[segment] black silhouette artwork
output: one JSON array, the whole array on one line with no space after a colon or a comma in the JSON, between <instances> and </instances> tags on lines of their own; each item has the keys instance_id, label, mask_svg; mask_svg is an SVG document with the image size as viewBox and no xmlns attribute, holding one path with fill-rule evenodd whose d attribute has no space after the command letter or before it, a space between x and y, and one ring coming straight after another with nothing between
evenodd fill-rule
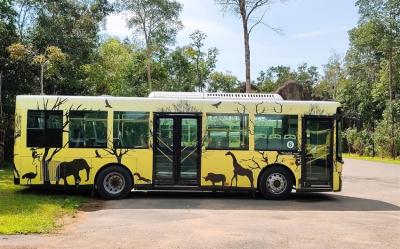
<instances>
[{"instance_id":1,"label":"black silhouette artwork","mask_svg":"<svg viewBox=\"0 0 400 249\"><path fill-rule=\"evenodd\" d=\"M151 180L143 177L138 173L134 173L134 177L135 175L138 179L138 181L142 181L147 183L151 183Z\"/></svg>"},{"instance_id":2,"label":"black silhouette artwork","mask_svg":"<svg viewBox=\"0 0 400 249\"><path fill-rule=\"evenodd\" d=\"M240 176L246 176L249 180L252 188L254 187L253 178L253 172L251 169L247 169L241 166L237 160L235 156L232 152L228 151L225 155L230 156L232 157L234 170L233 171L234 174L231 180L231 186L233 186L233 179L237 180L236 181L236 188L237 186L237 181L238 181L237 177Z\"/></svg>"},{"instance_id":3,"label":"black silhouette artwork","mask_svg":"<svg viewBox=\"0 0 400 249\"><path fill-rule=\"evenodd\" d=\"M36 178L37 174L38 174L37 171L38 166L36 164L35 169L35 174L34 172L30 172L23 175L22 178L23 179L27 179L27 184L31 183L31 180L35 178Z\"/></svg>"},{"instance_id":4,"label":"black silhouette artwork","mask_svg":"<svg viewBox=\"0 0 400 249\"><path fill-rule=\"evenodd\" d=\"M95 150L96 158L101 158L101 156L98 151L99 150Z\"/></svg>"},{"instance_id":5,"label":"black silhouette artwork","mask_svg":"<svg viewBox=\"0 0 400 249\"><path fill-rule=\"evenodd\" d=\"M224 187L226 180L226 179L225 175L221 174L207 173L209 174L205 177L202 177L206 180L204 181L211 181L211 182L213 186L214 188L215 186L215 184L221 182L221 187Z\"/></svg>"},{"instance_id":6,"label":"black silhouette artwork","mask_svg":"<svg viewBox=\"0 0 400 249\"><path fill-rule=\"evenodd\" d=\"M112 107L107 99L105 101L105 108L112 108Z\"/></svg>"},{"instance_id":7,"label":"black silhouette artwork","mask_svg":"<svg viewBox=\"0 0 400 249\"><path fill-rule=\"evenodd\" d=\"M37 160L40 164L40 158L42 154L39 154L36 149L37 148L32 148L29 150L33 151L31 153L32 159L33 159L32 163L34 166Z\"/></svg>"},{"instance_id":8,"label":"black silhouette artwork","mask_svg":"<svg viewBox=\"0 0 400 249\"><path fill-rule=\"evenodd\" d=\"M219 107L222 103L221 101L219 102L211 105L214 107L218 109Z\"/></svg>"},{"instance_id":9,"label":"black silhouette artwork","mask_svg":"<svg viewBox=\"0 0 400 249\"><path fill-rule=\"evenodd\" d=\"M75 184L77 187L81 181L81 179L78 173L82 170L86 170L87 177L86 181L88 181L89 180L90 168L86 160L82 159L74 159L73 161L69 162L65 162L59 163L61 164L57 166L56 177L56 185L58 185L60 179L63 179L64 183L64 185L68 185L67 181L67 177L70 176L74 176Z\"/></svg>"}]
</instances>

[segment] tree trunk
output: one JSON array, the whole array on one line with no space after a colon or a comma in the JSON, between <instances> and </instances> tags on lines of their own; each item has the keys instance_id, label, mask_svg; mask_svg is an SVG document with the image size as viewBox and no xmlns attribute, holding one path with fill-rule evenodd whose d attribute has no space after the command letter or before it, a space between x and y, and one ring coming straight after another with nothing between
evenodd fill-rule
<instances>
[{"instance_id":1,"label":"tree trunk","mask_svg":"<svg viewBox=\"0 0 400 249\"><path fill-rule=\"evenodd\" d=\"M6 119L4 116L3 111L2 92L2 79L3 73L4 72L0 71L0 168L3 167L5 161L4 156L5 156L4 152L5 144L5 135L6 123Z\"/></svg>"},{"instance_id":2,"label":"tree trunk","mask_svg":"<svg viewBox=\"0 0 400 249\"><path fill-rule=\"evenodd\" d=\"M42 63L41 66L41 72L40 79L41 91L41 95L44 95L44 90L43 81L44 67L44 63Z\"/></svg>"},{"instance_id":3,"label":"tree trunk","mask_svg":"<svg viewBox=\"0 0 400 249\"><path fill-rule=\"evenodd\" d=\"M151 93L152 89L152 74L151 76L152 68L152 63L151 59L152 60L151 56L152 54L150 50L150 48L148 48L146 53L147 57L146 60L147 58L147 78L149 90Z\"/></svg>"},{"instance_id":4,"label":"tree trunk","mask_svg":"<svg viewBox=\"0 0 400 249\"><path fill-rule=\"evenodd\" d=\"M49 172L48 166L49 162L47 159L47 158L50 148L45 148L44 154L43 154L41 163L42 165L42 171L43 181L45 185L50 185Z\"/></svg>"},{"instance_id":5,"label":"tree trunk","mask_svg":"<svg viewBox=\"0 0 400 249\"><path fill-rule=\"evenodd\" d=\"M250 93L251 92L251 88L250 63L250 54L249 35L248 24L246 6L245 0L240 0L240 12L242 20L243 26L244 41L245 53L245 60L246 80L246 84L245 82L246 93Z\"/></svg>"}]
</instances>

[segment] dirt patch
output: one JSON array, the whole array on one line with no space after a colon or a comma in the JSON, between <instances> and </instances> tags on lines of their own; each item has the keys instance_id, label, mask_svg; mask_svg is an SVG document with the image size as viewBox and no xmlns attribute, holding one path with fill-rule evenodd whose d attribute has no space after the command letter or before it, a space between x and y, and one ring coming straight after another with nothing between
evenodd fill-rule
<instances>
[{"instance_id":1,"label":"dirt patch","mask_svg":"<svg viewBox=\"0 0 400 249\"><path fill-rule=\"evenodd\" d=\"M105 201L97 199L90 199L90 200L82 204L78 209L80 211L86 212L90 212L97 211L102 209L105 203Z\"/></svg>"}]
</instances>

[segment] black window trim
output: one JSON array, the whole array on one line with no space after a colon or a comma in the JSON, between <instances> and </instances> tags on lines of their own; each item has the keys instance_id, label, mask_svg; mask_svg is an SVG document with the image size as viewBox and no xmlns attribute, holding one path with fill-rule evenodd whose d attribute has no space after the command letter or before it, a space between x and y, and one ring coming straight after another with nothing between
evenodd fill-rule
<instances>
[{"instance_id":1,"label":"black window trim","mask_svg":"<svg viewBox=\"0 0 400 249\"><path fill-rule=\"evenodd\" d=\"M26 129L26 147L29 148L62 148L63 146L63 119L64 115L63 110L44 110L32 109L28 109L26 113L27 113L27 117L26 124L27 124ZM51 130L61 130L61 142L60 147L50 146L41 145L39 146L28 146L28 130L43 130L43 134L44 138L46 136L46 132L48 129ZM29 128L29 112L37 112L35 113L43 112L44 114L44 129L33 128ZM47 119L50 113L62 114L61 115L61 121L62 119L61 127L60 129L48 128L47 127Z\"/></svg>"}]
</instances>

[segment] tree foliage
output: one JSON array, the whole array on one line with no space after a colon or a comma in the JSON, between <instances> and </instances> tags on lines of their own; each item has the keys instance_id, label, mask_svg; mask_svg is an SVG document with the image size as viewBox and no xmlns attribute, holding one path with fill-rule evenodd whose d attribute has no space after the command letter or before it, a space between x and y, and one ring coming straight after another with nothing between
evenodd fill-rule
<instances>
[{"instance_id":1,"label":"tree foliage","mask_svg":"<svg viewBox=\"0 0 400 249\"><path fill-rule=\"evenodd\" d=\"M134 33L144 41L146 48L146 54L147 78L150 91L152 90L152 61L153 53L166 45L174 44L177 33L183 26L179 18L180 13L182 9L182 5L178 2L174 0L120 0L117 1L120 11L125 11L129 13L129 17L127 21L128 26L133 29Z\"/></svg>"}]
</instances>

